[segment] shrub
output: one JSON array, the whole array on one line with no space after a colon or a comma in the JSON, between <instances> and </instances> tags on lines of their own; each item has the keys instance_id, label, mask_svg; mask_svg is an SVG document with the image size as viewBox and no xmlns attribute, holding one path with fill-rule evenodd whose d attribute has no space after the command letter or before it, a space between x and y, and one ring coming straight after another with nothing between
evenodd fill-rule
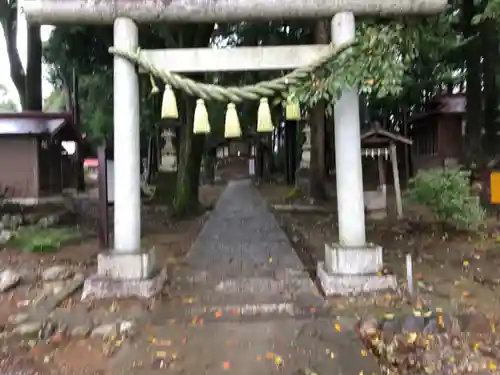
<instances>
[{"instance_id":1,"label":"shrub","mask_svg":"<svg viewBox=\"0 0 500 375\"><path fill-rule=\"evenodd\" d=\"M412 201L426 207L435 214L436 218L441 221L452 225L459 229L475 229L482 223L485 217L485 211L481 206L478 198L471 195L470 180L470 172L465 171L458 168L437 168L433 169L420 171L416 176L409 181L408 194L408 198Z\"/></svg>"}]
</instances>

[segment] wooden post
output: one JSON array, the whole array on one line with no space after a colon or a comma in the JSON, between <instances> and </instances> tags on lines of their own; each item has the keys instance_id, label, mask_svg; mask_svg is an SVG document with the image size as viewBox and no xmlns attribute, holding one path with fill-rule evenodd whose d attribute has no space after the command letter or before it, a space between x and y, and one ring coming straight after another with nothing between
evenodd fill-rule
<instances>
[{"instance_id":1,"label":"wooden post","mask_svg":"<svg viewBox=\"0 0 500 375\"><path fill-rule=\"evenodd\" d=\"M406 144L404 146L405 168L405 185L406 187L410 179L411 174L410 173L410 145ZM408 138L408 127L407 110L407 106L403 104L402 108L403 114L403 135Z\"/></svg>"},{"instance_id":2,"label":"wooden post","mask_svg":"<svg viewBox=\"0 0 500 375\"><path fill-rule=\"evenodd\" d=\"M379 186L383 194L385 202L387 202L387 191L386 180L385 171L384 160L382 155L378 155L378 161L377 159L378 164L379 182Z\"/></svg>"},{"instance_id":3,"label":"wooden post","mask_svg":"<svg viewBox=\"0 0 500 375\"><path fill-rule=\"evenodd\" d=\"M79 91L79 81L78 76L75 69L73 69L72 76L72 104L73 124L77 132L81 135L80 110L78 89ZM83 146L80 142L76 142L76 153L77 161L76 159L77 169L77 192L83 192L85 189L84 166L83 167L84 158L83 151Z\"/></svg>"},{"instance_id":4,"label":"wooden post","mask_svg":"<svg viewBox=\"0 0 500 375\"><path fill-rule=\"evenodd\" d=\"M297 121L288 121L288 119L285 123L285 130L284 128L285 136L285 175L286 183L290 185L294 183L295 179L296 159L296 137Z\"/></svg>"},{"instance_id":5,"label":"wooden post","mask_svg":"<svg viewBox=\"0 0 500 375\"><path fill-rule=\"evenodd\" d=\"M107 179L107 168L106 147L105 142L103 145L99 146L97 151L98 155L98 185L99 207L99 244L102 249L109 249L109 234L108 211L108 202Z\"/></svg>"},{"instance_id":6,"label":"wooden post","mask_svg":"<svg viewBox=\"0 0 500 375\"><path fill-rule=\"evenodd\" d=\"M396 198L397 214L398 219L401 219L403 217L402 200L401 190L399 176L397 157L396 146L394 143L390 143L391 164L392 162L393 175L395 194Z\"/></svg>"}]
</instances>

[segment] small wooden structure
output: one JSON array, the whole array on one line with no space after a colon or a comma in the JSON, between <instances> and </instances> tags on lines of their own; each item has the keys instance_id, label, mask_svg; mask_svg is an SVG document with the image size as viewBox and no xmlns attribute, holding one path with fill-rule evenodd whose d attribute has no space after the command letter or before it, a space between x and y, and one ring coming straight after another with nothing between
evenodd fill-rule
<instances>
[{"instance_id":1,"label":"small wooden structure","mask_svg":"<svg viewBox=\"0 0 500 375\"><path fill-rule=\"evenodd\" d=\"M0 113L0 188L7 191L6 198L23 204L37 204L41 202L60 199L64 189L78 188L80 183L79 179L83 172L82 156L78 152L84 142L79 133L73 125L73 113L19 112L21 113ZM62 144L65 140L75 142L75 151L71 156Z\"/></svg>"},{"instance_id":2,"label":"small wooden structure","mask_svg":"<svg viewBox=\"0 0 500 375\"><path fill-rule=\"evenodd\" d=\"M374 163L363 163L364 175L364 183L365 189L364 196L366 208L373 217L382 218L386 216L387 204L386 164L390 161L396 198L397 215L399 219L403 215L401 191L398 167L397 148L397 144L411 145L412 141L402 135L385 130L377 125L375 127L362 134L361 139L362 154L367 158L377 159L376 168L371 168ZM374 183L374 169L378 175L378 181Z\"/></svg>"},{"instance_id":3,"label":"small wooden structure","mask_svg":"<svg viewBox=\"0 0 500 375\"><path fill-rule=\"evenodd\" d=\"M220 180L237 179L255 175L255 162L257 139L250 134L238 139L222 139L214 141L207 151L216 157L214 165L215 169L215 180Z\"/></svg>"},{"instance_id":4,"label":"small wooden structure","mask_svg":"<svg viewBox=\"0 0 500 375\"><path fill-rule=\"evenodd\" d=\"M464 144L465 126L464 117L466 105L466 98L464 93L457 94L449 94L437 96L427 104L425 112L414 116L409 121L409 136L414 142L411 155L411 163L413 167L413 174L417 173L419 169L427 169L435 167L452 166L458 165L464 156Z\"/></svg>"}]
</instances>

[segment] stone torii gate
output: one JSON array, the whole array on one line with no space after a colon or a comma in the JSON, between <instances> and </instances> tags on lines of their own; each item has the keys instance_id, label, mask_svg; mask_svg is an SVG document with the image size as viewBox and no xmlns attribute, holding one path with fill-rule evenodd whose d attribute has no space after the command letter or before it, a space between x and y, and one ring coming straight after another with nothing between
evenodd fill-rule
<instances>
[{"instance_id":1,"label":"stone torii gate","mask_svg":"<svg viewBox=\"0 0 500 375\"><path fill-rule=\"evenodd\" d=\"M367 15L435 14L445 9L448 0L42 0L20 0L20 5L29 23L42 24L114 24L114 48L135 53L139 47L137 23L169 22L173 23L218 22L332 17L332 43L338 46L353 42L355 37L355 25L354 14ZM98 275L87 280L84 295L111 297L133 295L150 296L160 289L166 275L154 273L154 252L141 250L139 123L139 93L136 66L125 58L114 55L114 154L115 180L114 249L98 257ZM381 248L366 244L358 96L356 88L345 91L335 105L335 136L339 238L339 244L327 248L325 267L321 266L319 274L327 292L358 291L368 280L363 275L377 273L382 267ZM292 69L308 64L326 49L326 45L304 46L244 47L221 50L207 48L193 49L173 49L140 51L149 61L173 72L189 72ZM392 286L392 280L382 280L381 286Z\"/></svg>"}]
</instances>

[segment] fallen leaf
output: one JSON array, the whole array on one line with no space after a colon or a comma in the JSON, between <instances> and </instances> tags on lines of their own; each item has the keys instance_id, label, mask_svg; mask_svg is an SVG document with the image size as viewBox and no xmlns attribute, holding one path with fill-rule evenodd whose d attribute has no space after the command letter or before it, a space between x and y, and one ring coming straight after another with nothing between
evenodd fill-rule
<instances>
[{"instance_id":1,"label":"fallen leaf","mask_svg":"<svg viewBox=\"0 0 500 375\"><path fill-rule=\"evenodd\" d=\"M230 367L230 363L231 362L227 361L223 363L223 368L224 370L228 370Z\"/></svg>"},{"instance_id":2,"label":"fallen leaf","mask_svg":"<svg viewBox=\"0 0 500 375\"><path fill-rule=\"evenodd\" d=\"M215 314L216 319L217 318L220 318L222 316L222 312L221 311L217 311Z\"/></svg>"},{"instance_id":3,"label":"fallen leaf","mask_svg":"<svg viewBox=\"0 0 500 375\"><path fill-rule=\"evenodd\" d=\"M277 366L281 366L285 363L284 362L281 356L275 356L274 361L275 365Z\"/></svg>"},{"instance_id":4,"label":"fallen leaf","mask_svg":"<svg viewBox=\"0 0 500 375\"><path fill-rule=\"evenodd\" d=\"M408 332L407 341L410 345L411 344L415 342L417 338L417 333L415 332L410 332L409 334Z\"/></svg>"},{"instance_id":5,"label":"fallen leaf","mask_svg":"<svg viewBox=\"0 0 500 375\"><path fill-rule=\"evenodd\" d=\"M340 332L341 331L341 327L339 323L335 323L335 328L337 332Z\"/></svg>"},{"instance_id":6,"label":"fallen leaf","mask_svg":"<svg viewBox=\"0 0 500 375\"><path fill-rule=\"evenodd\" d=\"M167 356L167 352L165 351L156 351L155 353L155 357L160 358L160 357L163 358Z\"/></svg>"}]
</instances>

